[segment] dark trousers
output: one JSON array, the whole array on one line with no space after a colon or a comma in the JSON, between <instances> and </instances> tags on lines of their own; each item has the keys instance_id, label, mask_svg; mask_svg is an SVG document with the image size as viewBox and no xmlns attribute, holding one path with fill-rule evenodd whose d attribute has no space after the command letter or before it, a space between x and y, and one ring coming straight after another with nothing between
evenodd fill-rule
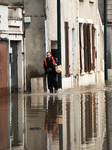
<instances>
[{"instance_id":1,"label":"dark trousers","mask_svg":"<svg viewBox=\"0 0 112 150\"><path fill-rule=\"evenodd\" d=\"M57 91L58 89L57 79L55 74L51 75L49 73L48 78L48 90L49 88L50 92L53 92L53 86Z\"/></svg>"}]
</instances>

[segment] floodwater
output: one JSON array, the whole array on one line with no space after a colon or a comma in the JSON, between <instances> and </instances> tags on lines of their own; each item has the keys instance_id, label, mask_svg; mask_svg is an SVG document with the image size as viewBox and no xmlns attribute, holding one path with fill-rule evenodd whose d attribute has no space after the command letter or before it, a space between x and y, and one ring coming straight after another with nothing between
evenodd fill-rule
<instances>
[{"instance_id":1,"label":"floodwater","mask_svg":"<svg viewBox=\"0 0 112 150\"><path fill-rule=\"evenodd\" d=\"M14 94L8 97L1 97L0 100L0 150L112 150L112 143L111 145L112 138L112 86L105 87L99 87L101 88L95 87L88 87L77 90L77 91L73 89L56 94L30 94L23 95L21 94Z\"/></svg>"}]
</instances>

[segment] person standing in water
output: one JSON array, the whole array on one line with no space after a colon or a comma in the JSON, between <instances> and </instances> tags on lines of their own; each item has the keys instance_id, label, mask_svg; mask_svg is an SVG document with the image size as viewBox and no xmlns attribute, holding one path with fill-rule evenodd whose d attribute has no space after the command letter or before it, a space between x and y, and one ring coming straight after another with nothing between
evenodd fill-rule
<instances>
[{"instance_id":1,"label":"person standing in water","mask_svg":"<svg viewBox=\"0 0 112 150\"><path fill-rule=\"evenodd\" d=\"M57 65L55 59L51 54L50 52L47 52L47 56L44 60L44 67L45 73L48 79L48 88L50 91L50 93L53 93L53 86L55 88L55 92L57 92L58 88L57 79L56 75L58 74L55 72L55 66Z\"/></svg>"}]
</instances>

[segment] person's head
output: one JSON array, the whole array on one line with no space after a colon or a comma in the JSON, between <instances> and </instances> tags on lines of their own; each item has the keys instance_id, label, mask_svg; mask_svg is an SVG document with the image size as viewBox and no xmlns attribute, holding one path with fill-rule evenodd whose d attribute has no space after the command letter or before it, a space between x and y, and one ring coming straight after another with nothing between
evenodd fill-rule
<instances>
[{"instance_id":1,"label":"person's head","mask_svg":"<svg viewBox=\"0 0 112 150\"><path fill-rule=\"evenodd\" d=\"M50 59L52 55L51 54L50 52L47 52L47 58Z\"/></svg>"}]
</instances>

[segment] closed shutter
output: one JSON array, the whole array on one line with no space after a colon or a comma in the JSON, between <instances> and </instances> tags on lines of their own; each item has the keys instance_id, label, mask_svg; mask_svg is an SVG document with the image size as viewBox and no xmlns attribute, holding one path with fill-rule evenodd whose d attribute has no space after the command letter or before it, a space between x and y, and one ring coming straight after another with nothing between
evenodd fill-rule
<instances>
[{"instance_id":1,"label":"closed shutter","mask_svg":"<svg viewBox=\"0 0 112 150\"><path fill-rule=\"evenodd\" d=\"M93 51L92 46L93 48L92 37L92 25L90 25L90 44L91 42L90 46L91 56L91 70L93 70Z\"/></svg>"},{"instance_id":2,"label":"closed shutter","mask_svg":"<svg viewBox=\"0 0 112 150\"><path fill-rule=\"evenodd\" d=\"M88 37L88 61L89 69L89 73L91 70L91 48L90 35L90 24L87 25L87 29L88 35L87 33Z\"/></svg>"},{"instance_id":3,"label":"closed shutter","mask_svg":"<svg viewBox=\"0 0 112 150\"><path fill-rule=\"evenodd\" d=\"M81 51L82 47L82 45L81 41L82 43L81 38L81 24L79 24L79 44L80 56L80 73L82 73L82 55Z\"/></svg>"},{"instance_id":4,"label":"closed shutter","mask_svg":"<svg viewBox=\"0 0 112 150\"><path fill-rule=\"evenodd\" d=\"M93 48L92 46L93 52L93 70L95 70L95 32L94 23L92 26L92 42Z\"/></svg>"},{"instance_id":5,"label":"closed shutter","mask_svg":"<svg viewBox=\"0 0 112 150\"><path fill-rule=\"evenodd\" d=\"M68 22L65 22L65 65L66 75L67 77L70 76L69 71L69 34L68 30L69 32Z\"/></svg>"},{"instance_id":6,"label":"closed shutter","mask_svg":"<svg viewBox=\"0 0 112 150\"><path fill-rule=\"evenodd\" d=\"M87 25L88 24L84 23L84 71L87 72L88 72L89 68L88 70L88 52L87 39Z\"/></svg>"}]
</instances>

